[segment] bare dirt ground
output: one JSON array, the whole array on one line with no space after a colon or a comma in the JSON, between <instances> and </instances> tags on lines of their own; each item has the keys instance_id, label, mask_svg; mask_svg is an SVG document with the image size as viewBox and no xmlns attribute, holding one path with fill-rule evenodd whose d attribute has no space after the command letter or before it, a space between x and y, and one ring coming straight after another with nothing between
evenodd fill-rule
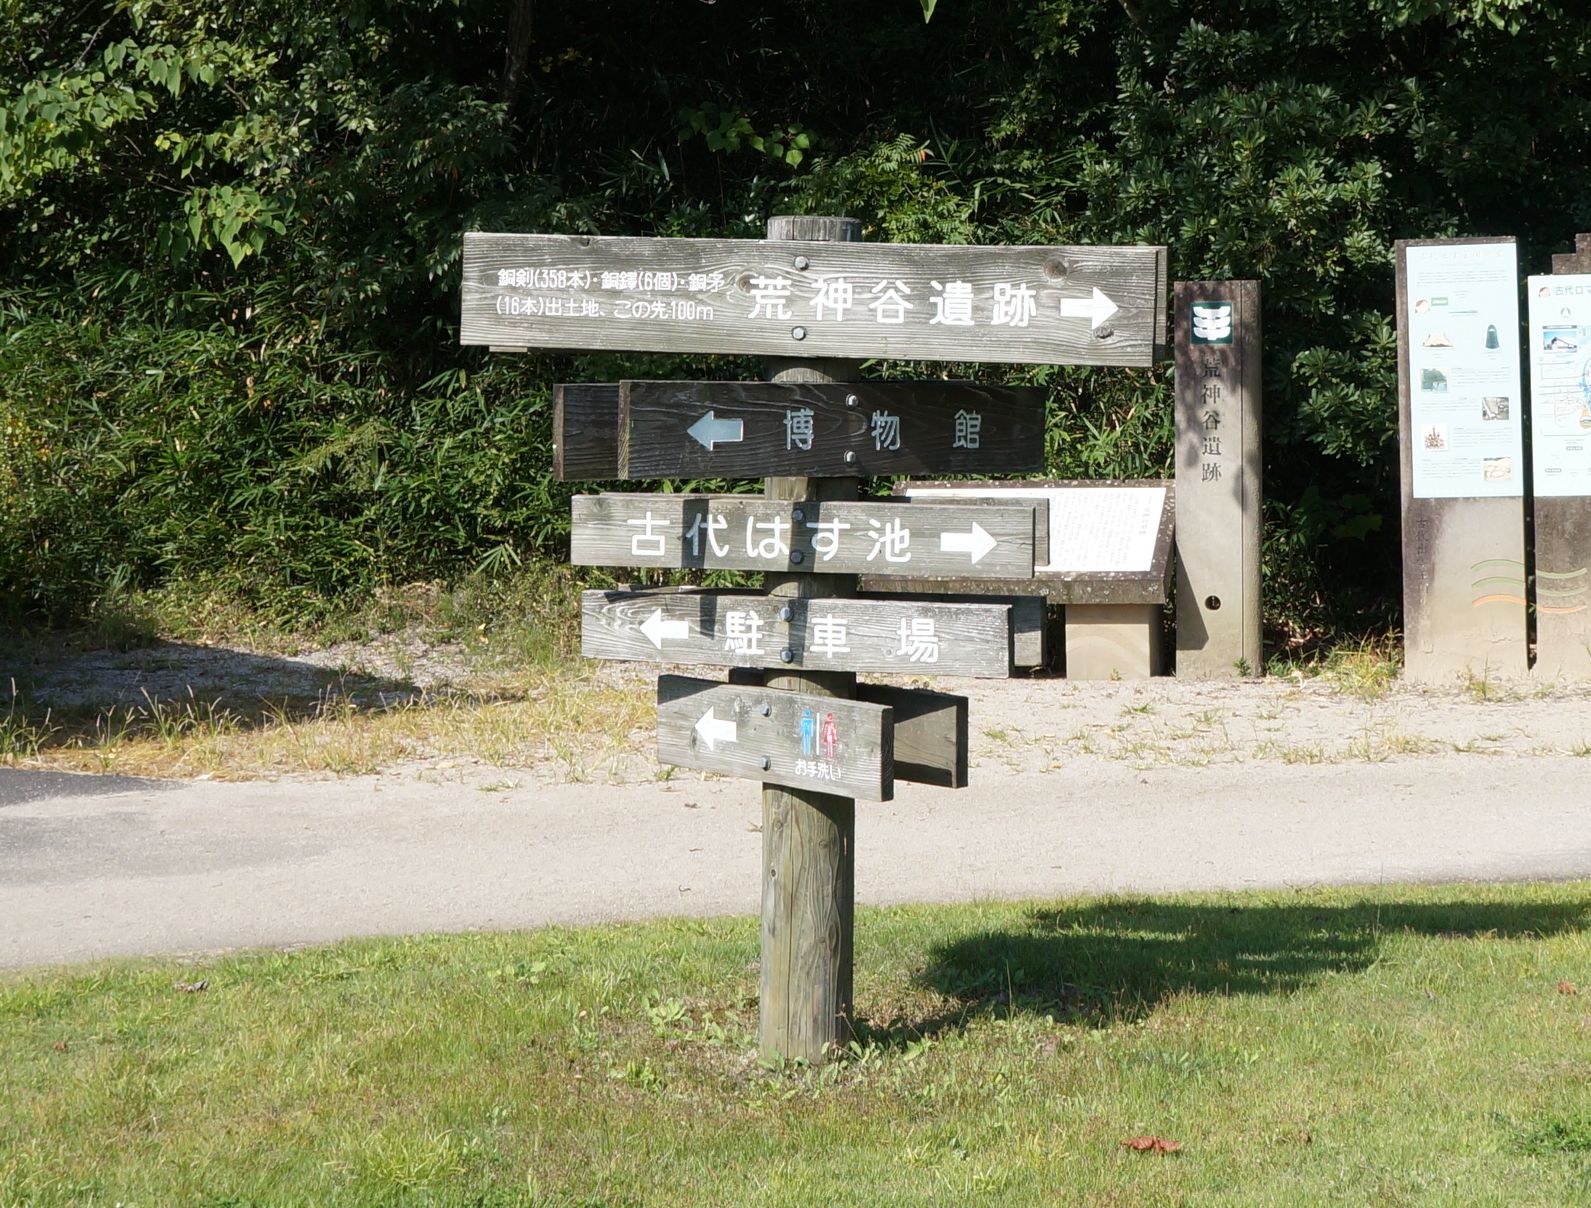
<instances>
[{"instance_id":1,"label":"bare dirt ground","mask_svg":"<svg viewBox=\"0 0 1591 1208\"><path fill-rule=\"evenodd\" d=\"M1107 763L1137 768L1407 761L1446 753L1496 758L1566 755L1591 758L1591 688L1530 681L1473 681L1438 689L1332 674L1199 683L1164 677L1144 681L1080 682L1041 675L1009 680L904 678L896 681L969 696L974 764L995 771L1045 771ZM33 652L1 673L25 684L34 705L79 710L158 701L193 701L240 705L263 698L304 700L335 693L375 708L453 699L494 699L501 685L490 661L456 643L436 645L414 632L287 655L168 642L126 652ZM617 783L644 782L664 774L650 755L650 731L638 728L597 760L548 760L520 769L549 784L572 778ZM639 664L584 664L579 692L612 688L641 697L649 696L659 667ZM424 757L390 768L395 775L424 771ZM721 668L683 668L690 674L721 679Z\"/></svg>"}]
</instances>

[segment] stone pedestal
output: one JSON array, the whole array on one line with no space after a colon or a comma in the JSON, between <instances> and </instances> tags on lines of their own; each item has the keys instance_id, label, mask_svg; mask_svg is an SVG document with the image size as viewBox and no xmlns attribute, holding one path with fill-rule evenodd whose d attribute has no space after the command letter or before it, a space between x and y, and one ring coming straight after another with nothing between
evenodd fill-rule
<instances>
[{"instance_id":1,"label":"stone pedestal","mask_svg":"<svg viewBox=\"0 0 1591 1208\"><path fill-rule=\"evenodd\" d=\"M1161 604L1122 604L1068 605L1064 611L1066 678L1078 680L1122 680L1147 678L1162 673Z\"/></svg>"}]
</instances>

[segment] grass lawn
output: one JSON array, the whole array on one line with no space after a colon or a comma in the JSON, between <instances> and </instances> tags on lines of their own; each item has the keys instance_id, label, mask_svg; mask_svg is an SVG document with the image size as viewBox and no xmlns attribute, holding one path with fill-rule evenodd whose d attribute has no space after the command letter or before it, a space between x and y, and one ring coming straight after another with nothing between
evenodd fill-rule
<instances>
[{"instance_id":1,"label":"grass lawn","mask_svg":"<svg viewBox=\"0 0 1591 1208\"><path fill-rule=\"evenodd\" d=\"M1591 1200L1591 884L1233 894L862 910L857 927L858 1042L827 1066L770 1068L755 1059L757 924L748 918L356 942L320 948L0 975L0 1205L509 1204L1561 1204ZM1135 1152L1121 1142L1144 1135L1180 1143L1177 1153Z\"/></svg>"}]
</instances>

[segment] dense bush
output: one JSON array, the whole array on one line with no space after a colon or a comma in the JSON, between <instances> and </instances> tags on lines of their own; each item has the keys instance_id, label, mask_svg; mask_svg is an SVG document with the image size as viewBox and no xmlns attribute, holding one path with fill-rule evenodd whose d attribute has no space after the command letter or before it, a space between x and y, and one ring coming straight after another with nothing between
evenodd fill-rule
<instances>
[{"instance_id":1,"label":"dense bush","mask_svg":"<svg viewBox=\"0 0 1591 1208\"><path fill-rule=\"evenodd\" d=\"M69 615L109 588L199 578L293 614L381 583L558 554L567 494L549 479L547 385L562 378L746 375L754 365L702 358L495 357L456 347L459 232L468 229L756 236L771 212L847 212L865 219L869 238L931 242L1165 242L1176 278L1258 276L1266 298L1267 569L1273 618L1301 627L1391 614L1398 589L1391 241L1402 236L1517 233L1527 271L1591 223L1591 198L1578 181L1591 140L1591 22L1578 5L1499 0L945 0L925 25L916 5L827 0L759 4L397 0L349 3L7 3L0 45L9 90L0 111L0 597L29 610ZM1052 386L1051 472L1092 476L1158 474L1170 467L1169 372L971 369ZM885 365L892 376L945 367Z\"/></svg>"}]
</instances>

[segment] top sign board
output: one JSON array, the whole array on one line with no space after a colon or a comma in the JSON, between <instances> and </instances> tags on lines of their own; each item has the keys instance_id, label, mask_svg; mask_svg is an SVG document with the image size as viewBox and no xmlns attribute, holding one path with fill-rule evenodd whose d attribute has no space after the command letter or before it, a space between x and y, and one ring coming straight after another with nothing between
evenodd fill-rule
<instances>
[{"instance_id":1,"label":"top sign board","mask_svg":"<svg viewBox=\"0 0 1591 1208\"><path fill-rule=\"evenodd\" d=\"M550 347L797 357L879 358L1149 366L1165 342L1166 249L1161 246L970 246L468 233L464 237L461 342L507 348Z\"/></svg>"}]
</instances>

